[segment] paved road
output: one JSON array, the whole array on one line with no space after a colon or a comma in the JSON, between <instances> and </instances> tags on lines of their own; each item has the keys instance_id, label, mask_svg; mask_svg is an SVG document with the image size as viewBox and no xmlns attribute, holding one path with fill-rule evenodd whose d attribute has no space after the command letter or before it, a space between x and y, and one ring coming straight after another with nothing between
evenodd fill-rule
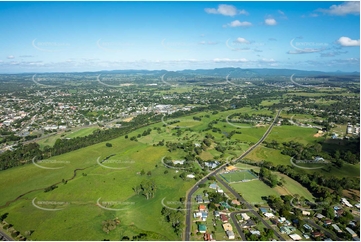
<instances>
[{"instance_id":1,"label":"paved road","mask_svg":"<svg viewBox=\"0 0 361 242\"><path fill-rule=\"evenodd\" d=\"M186 212L186 225L184 239L185 241L189 241L190 239L191 230L192 226L191 221L191 212L192 214L191 208L192 200L192 196L194 193L198 188L199 184L205 183L206 182L208 177L214 175L226 166L228 164L224 164L212 172L211 172L196 183L191 189L187 195ZM279 110L272 123L269 127L265 133L258 142L251 147L239 157L234 161L237 161L242 159L247 155L261 143L264 141L267 136L271 131L276 121L280 114L281 110Z\"/></svg>"},{"instance_id":2,"label":"paved road","mask_svg":"<svg viewBox=\"0 0 361 242\"><path fill-rule=\"evenodd\" d=\"M235 214L239 214L242 212L232 212L230 215L231 218L238 232L242 239L242 241L246 241L246 239L245 235L242 230L242 229L239 225L237 220L235 216L237 215Z\"/></svg>"},{"instance_id":3,"label":"paved road","mask_svg":"<svg viewBox=\"0 0 361 242\"><path fill-rule=\"evenodd\" d=\"M13 241L13 239L12 238L1 231L0 232L0 239L1 237L0 242L1 240L4 241Z\"/></svg>"},{"instance_id":4,"label":"paved road","mask_svg":"<svg viewBox=\"0 0 361 242\"><path fill-rule=\"evenodd\" d=\"M331 233L323 227L315 223L313 220L309 219L304 219L305 223L306 222L313 227L318 229L318 230L322 231L323 234L329 238L333 239L331 240L342 241L342 239L338 237L334 234Z\"/></svg>"}]
</instances>

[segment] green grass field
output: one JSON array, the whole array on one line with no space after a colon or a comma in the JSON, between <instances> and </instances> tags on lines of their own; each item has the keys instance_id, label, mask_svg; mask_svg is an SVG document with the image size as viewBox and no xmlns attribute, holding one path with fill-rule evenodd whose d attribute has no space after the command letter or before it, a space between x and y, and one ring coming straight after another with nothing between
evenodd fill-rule
<instances>
[{"instance_id":1,"label":"green grass field","mask_svg":"<svg viewBox=\"0 0 361 242\"><path fill-rule=\"evenodd\" d=\"M312 128L304 128L296 126L277 126L275 127L274 127L269 135L266 139L267 142L272 142L270 141L275 140L279 143L292 141L301 143L305 145L308 144L312 144L318 141L321 141L325 138L321 137L314 137L314 134L316 134L316 129Z\"/></svg>"},{"instance_id":2,"label":"green grass field","mask_svg":"<svg viewBox=\"0 0 361 242\"><path fill-rule=\"evenodd\" d=\"M57 139L64 138L70 138L81 137L89 135L93 133L93 131L98 129L100 128L94 127L88 127L90 128L77 129L79 130L68 132L62 132L58 134L54 133L54 135L52 135L46 138L42 139L36 142L40 145L41 148L43 148L48 145L48 146L52 147L55 143Z\"/></svg>"},{"instance_id":3,"label":"green grass field","mask_svg":"<svg viewBox=\"0 0 361 242\"><path fill-rule=\"evenodd\" d=\"M253 181L237 183L231 184L231 188L232 186L236 191L240 193L245 200L249 203L254 204L263 204L266 202L260 197L265 196L273 195L275 196L279 196L279 193L274 190L261 181L259 180L253 180Z\"/></svg>"},{"instance_id":4,"label":"green grass field","mask_svg":"<svg viewBox=\"0 0 361 242\"><path fill-rule=\"evenodd\" d=\"M164 197L177 201L186 191L194 181L184 181L179 178L174 180L175 171L170 169L168 175L163 175L166 168L162 166L160 160L167 153L165 148L148 146L138 142L132 142L121 137L111 141L113 148L106 147L105 142L52 158L57 161L68 161L67 163L55 164L41 164L47 167L64 167L56 170L42 169L32 164L7 170L2 173L0 180L0 189L2 193L0 200L0 206L22 194L33 189L43 188L71 177L74 169L88 167L84 171L80 171L75 179L65 184L60 183L57 189L46 193L42 190L30 193L8 207L0 209L0 213L9 212L7 221L13 224L16 229L22 232L29 230L35 231L31 237L34 240L101 240L105 239L118 240L125 235L129 236L136 235L126 227L131 226L133 230L153 234L151 240L177 240L168 223L164 222L164 218L160 212L162 207L161 201ZM153 199L147 200L143 196L135 194L132 188L143 180L153 178L158 186L158 191ZM35 197L37 201L69 202L65 209L58 211L44 211L33 206L32 201ZM107 234L102 231L101 221L119 216L121 227ZM114 208L123 208L120 204L127 203L132 205L126 206L126 210L118 211L109 211L99 207L95 204L100 197L102 201L112 201L117 204ZM118 161L134 160L134 163L110 163L105 164L110 167L126 169L109 169L99 166L96 162L98 156L104 158L112 154L117 154L109 160ZM136 175L142 169L153 172L151 177ZM46 208L56 208L52 205L40 205ZM165 231L159 232L160 228L169 228ZM52 221L46 223L40 221ZM88 174L84 177L82 173Z\"/></svg>"},{"instance_id":5,"label":"green grass field","mask_svg":"<svg viewBox=\"0 0 361 242\"><path fill-rule=\"evenodd\" d=\"M239 182L245 180L249 180L258 179L258 177L252 174L247 170L241 170L237 171L228 173L223 173L219 175L224 178L225 178L226 181L231 183L234 182Z\"/></svg>"}]
</instances>

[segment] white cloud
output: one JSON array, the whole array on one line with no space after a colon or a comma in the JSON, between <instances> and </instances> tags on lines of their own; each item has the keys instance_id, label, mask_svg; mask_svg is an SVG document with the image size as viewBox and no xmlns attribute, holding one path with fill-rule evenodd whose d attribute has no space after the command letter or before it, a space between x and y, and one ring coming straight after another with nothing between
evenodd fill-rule
<instances>
[{"instance_id":1,"label":"white cloud","mask_svg":"<svg viewBox=\"0 0 361 242\"><path fill-rule=\"evenodd\" d=\"M230 23L227 23L229 24L222 26L225 27L247 27L252 26L252 23L245 21L242 22L238 20L235 20Z\"/></svg>"},{"instance_id":2,"label":"white cloud","mask_svg":"<svg viewBox=\"0 0 361 242\"><path fill-rule=\"evenodd\" d=\"M16 58L12 55L8 56L7 55L7 59L12 59Z\"/></svg>"},{"instance_id":3,"label":"white cloud","mask_svg":"<svg viewBox=\"0 0 361 242\"><path fill-rule=\"evenodd\" d=\"M221 58L216 58L212 61L219 63L220 62L247 62L249 61L245 58L237 59Z\"/></svg>"},{"instance_id":4,"label":"white cloud","mask_svg":"<svg viewBox=\"0 0 361 242\"><path fill-rule=\"evenodd\" d=\"M360 12L360 2L358 1L348 1L338 5L333 5L328 9L317 9L316 11L322 12L331 15L336 15L340 16L349 14L353 14L358 15Z\"/></svg>"},{"instance_id":5,"label":"white cloud","mask_svg":"<svg viewBox=\"0 0 361 242\"><path fill-rule=\"evenodd\" d=\"M220 14L226 16L230 16L232 17L238 14L249 14L244 10L237 10L237 8L232 5L223 4L219 4L217 9L213 8L205 8L205 12L209 14Z\"/></svg>"},{"instance_id":6,"label":"white cloud","mask_svg":"<svg viewBox=\"0 0 361 242\"><path fill-rule=\"evenodd\" d=\"M342 46L348 47L353 46L360 46L360 40L353 40L348 37L341 37L337 40L337 44L338 43Z\"/></svg>"},{"instance_id":7,"label":"white cloud","mask_svg":"<svg viewBox=\"0 0 361 242\"><path fill-rule=\"evenodd\" d=\"M320 52L323 50L321 49L314 49L310 48L307 48L303 49L298 49L286 52L288 53L286 54L302 54L313 53Z\"/></svg>"},{"instance_id":8,"label":"white cloud","mask_svg":"<svg viewBox=\"0 0 361 242\"><path fill-rule=\"evenodd\" d=\"M275 19L271 18L267 18L266 20L265 18L265 24L270 25L276 25L277 23Z\"/></svg>"},{"instance_id":9,"label":"white cloud","mask_svg":"<svg viewBox=\"0 0 361 242\"><path fill-rule=\"evenodd\" d=\"M240 37L239 37L233 42L242 43L249 44L250 42L244 38Z\"/></svg>"}]
</instances>

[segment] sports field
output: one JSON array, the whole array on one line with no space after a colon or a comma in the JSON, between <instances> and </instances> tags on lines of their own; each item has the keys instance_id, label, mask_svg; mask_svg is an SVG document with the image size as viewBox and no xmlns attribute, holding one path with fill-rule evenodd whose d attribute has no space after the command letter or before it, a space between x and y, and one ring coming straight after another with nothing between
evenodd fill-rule
<instances>
[{"instance_id":1,"label":"sports field","mask_svg":"<svg viewBox=\"0 0 361 242\"><path fill-rule=\"evenodd\" d=\"M236 171L225 173L220 174L220 176L230 183L246 181L247 180L251 180L259 178L249 170L239 170L237 171Z\"/></svg>"}]
</instances>

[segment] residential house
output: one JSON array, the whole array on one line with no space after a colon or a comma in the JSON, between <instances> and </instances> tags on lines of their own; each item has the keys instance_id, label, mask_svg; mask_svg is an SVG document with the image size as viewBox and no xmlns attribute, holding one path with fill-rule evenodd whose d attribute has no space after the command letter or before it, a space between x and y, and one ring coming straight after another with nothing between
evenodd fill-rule
<instances>
[{"instance_id":1,"label":"residential house","mask_svg":"<svg viewBox=\"0 0 361 242\"><path fill-rule=\"evenodd\" d=\"M303 234L303 235L305 239L309 239L311 237L307 234Z\"/></svg>"},{"instance_id":2,"label":"residential house","mask_svg":"<svg viewBox=\"0 0 361 242\"><path fill-rule=\"evenodd\" d=\"M261 234L259 230L250 230L250 233L254 235L260 236Z\"/></svg>"},{"instance_id":3,"label":"residential house","mask_svg":"<svg viewBox=\"0 0 361 242\"><path fill-rule=\"evenodd\" d=\"M204 235L204 241L213 241L213 237L212 234L206 232Z\"/></svg>"},{"instance_id":4,"label":"residential house","mask_svg":"<svg viewBox=\"0 0 361 242\"><path fill-rule=\"evenodd\" d=\"M321 236L323 236L323 234L321 232L315 231L311 233L311 235L313 238L317 238Z\"/></svg>"},{"instance_id":5,"label":"residential house","mask_svg":"<svg viewBox=\"0 0 361 242\"><path fill-rule=\"evenodd\" d=\"M262 215L263 214L268 212L268 208L262 207L258 209L261 211Z\"/></svg>"},{"instance_id":6,"label":"residential house","mask_svg":"<svg viewBox=\"0 0 361 242\"><path fill-rule=\"evenodd\" d=\"M223 193L225 192L221 189L219 188L215 191L218 193Z\"/></svg>"},{"instance_id":7,"label":"residential house","mask_svg":"<svg viewBox=\"0 0 361 242\"><path fill-rule=\"evenodd\" d=\"M215 191L218 187L219 186L215 183L213 183L209 185L210 190L211 189L215 189Z\"/></svg>"},{"instance_id":8,"label":"residential house","mask_svg":"<svg viewBox=\"0 0 361 242\"><path fill-rule=\"evenodd\" d=\"M264 213L263 215L268 218L273 218L276 216L272 213Z\"/></svg>"},{"instance_id":9,"label":"residential house","mask_svg":"<svg viewBox=\"0 0 361 242\"><path fill-rule=\"evenodd\" d=\"M196 195L196 198L195 199L197 203L202 203L203 202L202 195Z\"/></svg>"},{"instance_id":10,"label":"residential house","mask_svg":"<svg viewBox=\"0 0 361 242\"><path fill-rule=\"evenodd\" d=\"M206 225L202 224L199 224L198 227L198 231L201 233L206 233L207 228Z\"/></svg>"},{"instance_id":11,"label":"residential house","mask_svg":"<svg viewBox=\"0 0 361 242\"><path fill-rule=\"evenodd\" d=\"M205 162L204 165L210 169L215 169L220 163L217 161L212 161L210 162Z\"/></svg>"},{"instance_id":12,"label":"residential house","mask_svg":"<svg viewBox=\"0 0 361 242\"><path fill-rule=\"evenodd\" d=\"M346 226L346 230L350 233L352 237L357 237L357 235L351 228L347 227Z\"/></svg>"},{"instance_id":13,"label":"residential house","mask_svg":"<svg viewBox=\"0 0 361 242\"><path fill-rule=\"evenodd\" d=\"M310 216L311 214L311 212L303 210L302 213L302 215L306 216Z\"/></svg>"},{"instance_id":14,"label":"residential house","mask_svg":"<svg viewBox=\"0 0 361 242\"><path fill-rule=\"evenodd\" d=\"M342 231L337 224L333 224L331 225L335 230L336 231L339 233L342 233Z\"/></svg>"},{"instance_id":15,"label":"residential house","mask_svg":"<svg viewBox=\"0 0 361 242\"><path fill-rule=\"evenodd\" d=\"M274 218L270 219L270 220L273 225L277 225L278 222L277 219Z\"/></svg>"},{"instance_id":16,"label":"residential house","mask_svg":"<svg viewBox=\"0 0 361 242\"><path fill-rule=\"evenodd\" d=\"M208 212L201 212L201 217L202 221L206 221L208 216Z\"/></svg>"},{"instance_id":17,"label":"residential house","mask_svg":"<svg viewBox=\"0 0 361 242\"><path fill-rule=\"evenodd\" d=\"M220 217L219 211L214 211L214 216L216 217Z\"/></svg>"},{"instance_id":18,"label":"residential house","mask_svg":"<svg viewBox=\"0 0 361 242\"><path fill-rule=\"evenodd\" d=\"M233 231L233 228L231 224L229 223L224 223L222 226L225 232L226 231Z\"/></svg>"},{"instance_id":19,"label":"residential house","mask_svg":"<svg viewBox=\"0 0 361 242\"><path fill-rule=\"evenodd\" d=\"M228 239L235 239L235 235L233 231L226 231L226 233L228 237Z\"/></svg>"},{"instance_id":20,"label":"residential house","mask_svg":"<svg viewBox=\"0 0 361 242\"><path fill-rule=\"evenodd\" d=\"M280 226L280 231L282 234L286 233L288 235L296 231L296 228L292 226L282 226L281 228Z\"/></svg>"},{"instance_id":21,"label":"residential house","mask_svg":"<svg viewBox=\"0 0 361 242\"><path fill-rule=\"evenodd\" d=\"M348 207L353 207L353 205L349 203L349 201L345 198L341 198L341 202L342 204L347 206Z\"/></svg>"},{"instance_id":22,"label":"residential house","mask_svg":"<svg viewBox=\"0 0 361 242\"><path fill-rule=\"evenodd\" d=\"M337 217L341 217L343 215L344 211L343 209L337 209L339 210L335 210L335 216Z\"/></svg>"},{"instance_id":23,"label":"residential house","mask_svg":"<svg viewBox=\"0 0 361 242\"><path fill-rule=\"evenodd\" d=\"M243 228L251 228L256 226L256 224L252 219L248 219L248 220L240 226Z\"/></svg>"},{"instance_id":24,"label":"residential house","mask_svg":"<svg viewBox=\"0 0 361 242\"><path fill-rule=\"evenodd\" d=\"M210 200L208 198L204 198L203 201L205 203L210 203Z\"/></svg>"},{"instance_id":25,"label":"residential house","mask_svg":"<svg viewBox=\"0 0 361 242\"><path fill-rule=\"evenodd\" d=\"M195 175L193 174L189 174L185 177L193 179L195 178Z\"/></svg>"},{"instance_id":26,"label":"residential house","mask_svg":"<svg viewBox=\"0 0 361 242\"><path fill-rule=\"evenodd\" d=\"M193 213L194 218L201 218L202 216L202 212L194 212L194 215Z\"/></svg>"},{"instance_id":27,"label":"residential house","mask_svg":"<svg viewBox=\"0 0 361 242\"><path fill-rule=\"evenodd\" d=\"M241 216L243 220L247 220L251 218L245 213L241 213Z\"/></svg>"},{"instance_id":28,"label":"residential house","mask_svg":"<svg viewBox=\"0 0 361 242\"><path fill-rule=\"evenodd\" d=\"M204 205L203 204L199 205L199 211L202 211L200 212L205 211L207 210L207 207Z\"/></svg>"},{"instance_id":29,"label":"residential house","mask_svg":"<svg viewBox=\"0 0 361 242\"><path fill-rule=\"evenodd\" d=\"M327 219L325 220L324 221L324 225L331 225L332 224L332 220L328 219Z\"/></svg>"},{"instance_id":30,"label":"residential house","mask_svg":"<svg viewBox=\"0 0 361 242\"><path fill-rule=\"evenodd\" d=\"M300 235L296 234L289 234L289 236L293 241L297 241L302 240L302 237Z\"/></svg>"},{"instance_id":31,"label":"residential house","mask_svg":"<svg viewBox=\"0 0 361 242\"><path fill-rule=\"evenodd\" d=\"M226 215L222 214L221 213L220 218L223 223L228 223L228 217Z\"/></svg>"},{"instance_id":32,"label":"residential house","mask_svg":"<svg viewBox=\"0 0 361 242\"><path fill-rule=\"evenodd\" d=\"M237 200L233 200L232 199L231 204L236 205L238 205L238 207L241 203Z\"/></svg>"},{"instance_id":33,"label":"residential house","mask_svg":"<svg viewBox=\"0 0 361 242\"><path fill-rule=\"evenodd\" d=\"M310 225L306 224L303 225L303 226L306 230L313 231L313 229Z\"/></svg>"},{"instance_id":34,"label":"residential house","mask_svg":"<svg viewBox=\"0 0 361 242\"><path fill-rule=\"evenodd\" d=\"M319 213L315 216L319 219L321 219L325 217L325 216Z\"/></svg>"}]
</instances>

